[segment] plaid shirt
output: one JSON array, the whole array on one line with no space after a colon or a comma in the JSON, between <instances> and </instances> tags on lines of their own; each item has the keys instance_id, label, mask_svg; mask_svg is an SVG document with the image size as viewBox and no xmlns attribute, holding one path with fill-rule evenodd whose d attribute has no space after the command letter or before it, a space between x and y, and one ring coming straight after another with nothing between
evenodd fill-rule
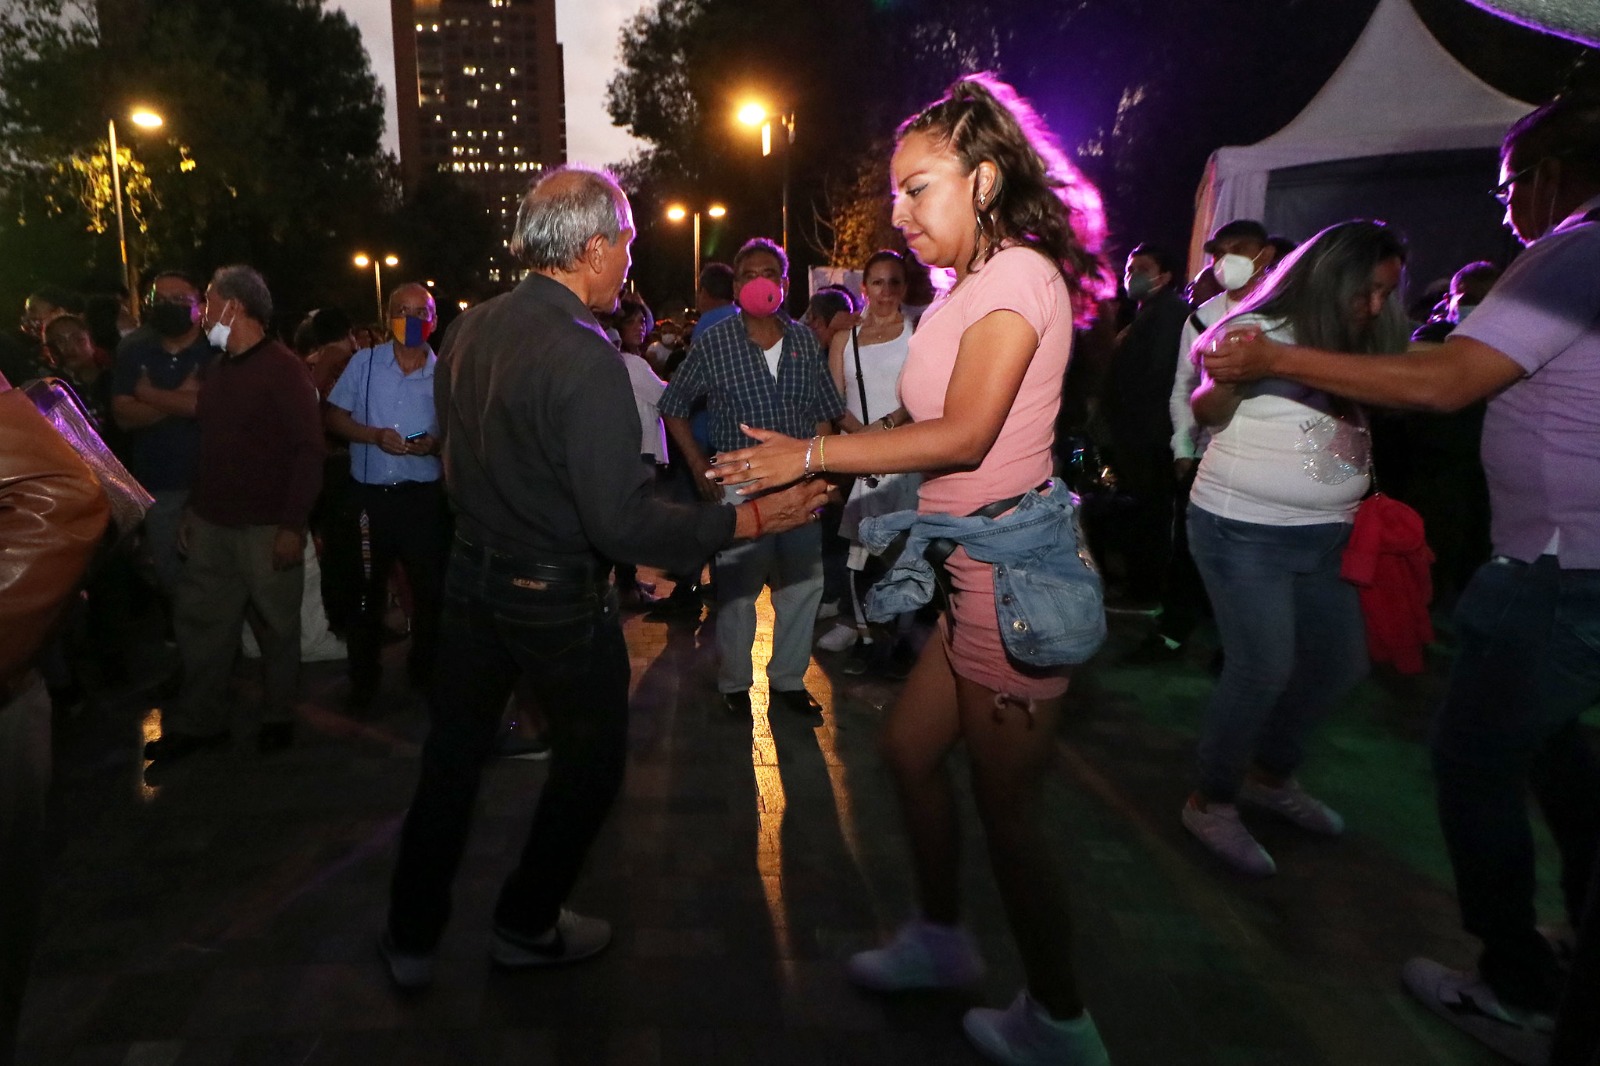
<instances>
[{"instance_id":1,"label":"plaid shirt","mask_svg":"<svg viewBox=\"0 0 1600 1066\"><path fill-rule=\"evenodd\" d=\"M810 329L786 317L777 379L773 377L762 348L749 339L742 314L729 317L702 332L696 332L690 351L660 400L660 415L687 419L697 399L706 397L712 446L719 452L751 446L754 442L739 429L740 423L803 439L814 436L817 422L835 420L846 408L833 383L822 352Z\"/></svg>"}]
</instances>

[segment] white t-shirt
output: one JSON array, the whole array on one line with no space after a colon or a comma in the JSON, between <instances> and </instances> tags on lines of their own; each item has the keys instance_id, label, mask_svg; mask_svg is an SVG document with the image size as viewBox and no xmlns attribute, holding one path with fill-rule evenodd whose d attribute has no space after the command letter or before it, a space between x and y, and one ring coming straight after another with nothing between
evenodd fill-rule
<instances>
[{"instance_id":1,"label":"white t-shirt","mask_svg":"<svg viewBox=\"0 0 1600 1066\"><path fill-rule=\"evenodd\" d=\"M764 350L764 355L770 372L776 381L779 375L779 368L783 346L783 341L781 337L773 347Z\"/></svg>"},{"instance_id":2,"label":"white t-shirt","mask_svg":"<svg viewBox=\"0 0 1600 1066\"><path fill-rule=\"evenodd\" d=\"M1316 390L1280 379L1266 379L1240 387L1245 397L1227 424L1211 429L1211 443L1200 462L1190 502L1213 514L1238 521L1288 526L1350 521L1369 487L1371 447L1365 417L1358 407ZM1229 326L1258 325L1271 339L1294 344L1293 335L1284 323L1271 323L1251 314L1232 319Z\"/></svg>"},{"instance_id":3,"label":"white t-shirt","mask_svg":"<svg viewBox=\"0 0 1600 1066\"><path fill-rule=\"evenodd\" d=\"M1203 454L1209 440L1209 433L1195 421L1191 405L1191 396L1199 385L1201 376L1198 360L1193 357L1192 350L1202 331L1195 328L1196 317L1207 329L1243 301L1235 300L1230 293L1224 292L1207 301L1186 319L1181 333L1172 391L1169 398L1169 414L1174 433L1170 444L1174 457L1180 459L1197 459Z\"/></svg>"}]
</instances>

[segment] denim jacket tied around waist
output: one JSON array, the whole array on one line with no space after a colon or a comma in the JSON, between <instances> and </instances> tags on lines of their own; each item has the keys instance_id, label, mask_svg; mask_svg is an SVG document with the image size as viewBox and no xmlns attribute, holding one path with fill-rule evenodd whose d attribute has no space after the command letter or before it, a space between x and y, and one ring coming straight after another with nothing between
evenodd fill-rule
<instances>
[{"instance_id":1,"label":"denim jacket tied around waist","mask_svg":"<svg viewBox=\"0 0 1600 1066\"><path fill-rule=\"evenodd\" d=\"M905 546L887 574L868 593L866 611L869 620L882 623L932 600L935 580L933 565L924 556L930 542L941 537L958 543L974 561L992 564L998 620L1007 654L1029 666L1050 667L1083 663L1099 649L1106 635L1102 580L1082 538L1076 496L1057 483L1051 492L1029 491L1011 512L996 518L901 511L862 520L859 535L867 549L882 554L901 532L908 534Z\"/></svg>"}]
</instances>

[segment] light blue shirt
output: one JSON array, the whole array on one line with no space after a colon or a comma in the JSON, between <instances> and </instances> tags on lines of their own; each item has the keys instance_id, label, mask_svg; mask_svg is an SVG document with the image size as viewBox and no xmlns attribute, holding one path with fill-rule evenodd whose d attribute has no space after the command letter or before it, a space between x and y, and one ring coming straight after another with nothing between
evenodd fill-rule
<instances>
[{"instance_id":1,"label":"light blue shirt","mask_svg":"<svg viewBox=\"0 0 1600 1066\"><path fill-rule=\"evenodd\" d=\"M329 395L327 402L348 412L355 421L368 426L393 428L403 437L424 432L437 439L440 432L435 410L433 386L436 357L431 349L422 368L404 375L395 359L393 342L356 352ZM409 481L423 482L438 481L443 473L438 456L390 455L374 444L351 443L351 471L354 479L365 484L391 485Z\"/></svg>"}]
</instances>

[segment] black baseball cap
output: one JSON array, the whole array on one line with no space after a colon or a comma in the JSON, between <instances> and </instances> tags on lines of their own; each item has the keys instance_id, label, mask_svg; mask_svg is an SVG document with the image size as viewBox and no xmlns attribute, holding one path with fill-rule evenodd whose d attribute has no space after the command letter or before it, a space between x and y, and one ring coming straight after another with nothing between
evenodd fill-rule
<instances>
[{"instance_id":1,"label":"black baseball cap","mask_svg":"<svg viewBox=\"0 0 1600 1066\"><path fill-rule=\"evenodd\" d=\"M1218 243L1224 240L1241 237L1255 240L1263 245L1269 243L1269 235L1265 226L1259 221L1252 219L1236 219L1223 225L1214 232L1209 240L1202 247L1206 253L1216 255Z\"/></svg>"}]
</instances>

